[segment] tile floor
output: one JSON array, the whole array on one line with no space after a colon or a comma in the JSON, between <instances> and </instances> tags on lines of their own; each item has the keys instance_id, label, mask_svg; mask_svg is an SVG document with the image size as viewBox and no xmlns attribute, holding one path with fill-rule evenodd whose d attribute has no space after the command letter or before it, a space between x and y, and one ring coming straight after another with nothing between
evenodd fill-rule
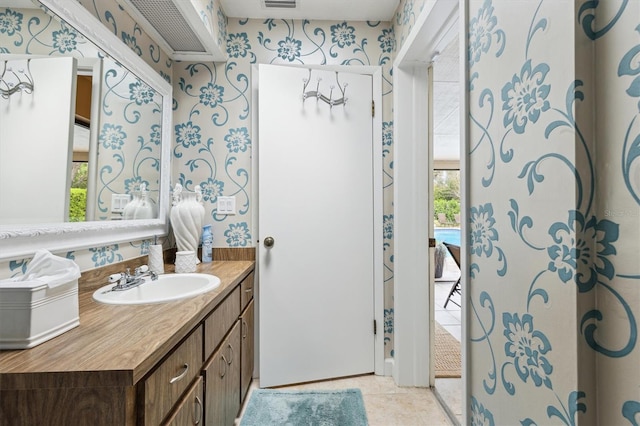
<instances>
[{"instance_id":1,"label":"tile floor","mask_svg":"<svg viewBox=\"0 0 640 426\"><path fill-rule=\"evenodd\" d=\"M321 389L325 390L336 389L359 388L362 392L368 419L370 426L427 426L452 425L449 415L454 416L461 425L461 391L461 379L436 379L435 389L423 388L397 387L391 377L367 375L284 387L282 389ZM442 278L436 279L434 303L435 319L457 339L461 342L461 312L460 307L450 302L445 310L443 306L451 286L461 274L452 258L447 257ZM259 386L258 381L253 380L247 402L251 395L251 391ZM453 300L460 303L460 295L455 295ZM235 423L239 426L243 411Z\"/></svg>"},{"instance_id":2,"label":"tile floor","mask_svg":"<svg viewBox=\"0 0 640 426\"><path fill-rule=\"evenodd\" d=\"M359 388L362 393L368 420L370 426L429 426L448 425L452 424L443 408L436 398L432 390L428 388L413 388L396 386L392 378L383 376L368 375L285 387L280 389L302 389L309 390L318 389L329 390L336 389ZM247 401L251 395L251 391L259 385L254 380ZM240 423L241 415L236 421L236 425Z\"/></svg>"},{"instance_id":3,"label":"tile floor","mask_svg":"<svg viewBox=\"0 0 640 426\"><path fill-rule=\"evenodd\" d=\"M460 277L460 272L454 260L450 256L446 256L443 277L436 279L435 285L434 300L434 315L436 321L459 341L461 341L461 308L450 301L447 305L446 310L443 306L453 283ZM435 382L434 391L435 394L445 407L450 416L457 419L458 424L462 424L462 380L458 378L452 379L437 378ZM456 294L451 297L453 301L460 303L460 295Z\"/></svg>"}]
</instances>

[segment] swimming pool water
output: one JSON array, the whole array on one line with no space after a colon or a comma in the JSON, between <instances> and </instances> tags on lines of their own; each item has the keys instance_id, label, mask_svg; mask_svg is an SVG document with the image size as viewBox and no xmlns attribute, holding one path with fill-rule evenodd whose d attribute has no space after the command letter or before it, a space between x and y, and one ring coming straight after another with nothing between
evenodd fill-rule
<instances>
[{"instance_id":1,"label":"swimming pool water","mask_svg":"<svg viewBox=\"0 0 640 426\"><path fill-rule=\"evenodd\" d=\"M440 243L445 242L456 245L460 246L460 228L434 228L434 236L436 240L436 243Z\"/></svg>"}]
</instances>

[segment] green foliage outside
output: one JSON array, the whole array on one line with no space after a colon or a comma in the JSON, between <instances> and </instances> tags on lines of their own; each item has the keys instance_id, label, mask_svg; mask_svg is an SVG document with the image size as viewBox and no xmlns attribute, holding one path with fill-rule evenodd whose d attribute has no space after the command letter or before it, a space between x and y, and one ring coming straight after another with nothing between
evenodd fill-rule
<instances>
[{"instance_id":1,"label":"green foliage outside","mask_svg":"<svg viewBox=\"0 0 640 426\"><path fill-rule=\"evenodd\" d=\"M446 170L438 170L434 172L434 219L438 224L443 226L450 225L457 225L456 216L460 214L460 176L459 171ZM444 214L446 218L445 223L438 220L439 214Z\"/></svg>"},{"instance_id":2,"label":"green foliage outside","mask_svg":"<svg viewBox=\"0 0 640 426\"><path fill-rule=\"evenodd\" d=\"M82 163L74 162L72 169L72 179L71 188L82 188L87 189L88 171L88 163Z\"/></svg>"},{"instance_id":3,"label":"green foliage outside","mask_svg":"<svg viewBox=\"0 0 640 426\"><path fill-rule=\"evenodd\" d=\"M81 222L85 221L85 217L87 198L87 192L86 188L70 188L70 201L69 222Z\"/></svg>"}]
</instances>

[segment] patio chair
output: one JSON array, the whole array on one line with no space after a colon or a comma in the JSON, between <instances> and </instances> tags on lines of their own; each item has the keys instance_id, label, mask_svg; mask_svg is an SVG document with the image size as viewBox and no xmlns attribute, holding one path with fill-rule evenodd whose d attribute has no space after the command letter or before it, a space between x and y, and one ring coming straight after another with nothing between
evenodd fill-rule
<instances>
[{"instance_id":1,"label":"patio chair","mask_svg":"<svg viewBox=\"0 0 640 426\"><path fill-rule=\"evenodd\" d=\"M447 223L448 223L446 216L444 213L439 213L437 214L438 220L438 222L443 225Z\"/></svg>"},{"instance_id":2,"label":"patio chair","mask_svg":"<svg viewBox=\"0 0 640 426\"><path fill-rule=\"evenodd\" d=\"M458 306L461 305L454 300L450 299L454 293L461 295L461 276L452 286L450 290L447 298L444 304L445 309L450 301ZM447 248L459 269L460 269L460 246L456 245L445 242L442 244Z\"/></svg>"}]
</instances>

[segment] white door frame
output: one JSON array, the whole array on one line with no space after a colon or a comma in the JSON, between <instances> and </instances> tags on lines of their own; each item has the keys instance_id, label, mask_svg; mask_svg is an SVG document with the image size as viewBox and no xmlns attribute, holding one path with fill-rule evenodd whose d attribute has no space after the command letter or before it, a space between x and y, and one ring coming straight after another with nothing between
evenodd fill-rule
<instances>
[{"instance_id":1,"label":"white door frame","mask_svg":"<svg viewBox=\"0 0 640 426\"><path fill-rule=\"evenodd\" d=\"M467 14L465 0L438 0L426 3L406 41L397 55L394 64L394 215L394 358L393 377L399 386L434 386L433 362L430 352L430 342L434 328L429 269L425 260L432 258L428 245L428 238L434 230L429 211L430 186L433 178L430 149L428 116L429 68L434 56L444 49L456 33L466 34ZM463 393L463 418L466 418L467 397L466 380L466 304L463 299L462 317ZM466 90L461 90L462 96L460 107L462 129L461 170L465 169L464 159L466 151L466 124L467 111ZM460 41L462 84L467 87L466 71L466 36L461 36ZM461 232L463 280L468 281L466 262L466 232ZM461 214L463 231L466 223L466 194L463 186Z\"/></svg>"},{"instance_id":2,"label":"white door frame","mask_svg":"<svg viewBox=\"0 0 640 426\"><path fill-rule=\"evenodd\" d=\"M372 76L372 94L376 107L373 122L372 142L373 146L373 195L374 213L373 224L374 288L374 319L378 326L378 331L374 338L374 374L379 375L385 375L384 342L384 294L383 211L383 171L382 142L382 70L380 66L366 66L316 65L287 65L292 67L364 74ZM251 90L252 114L251 125L253 138L252 161L252 185L251 194L253 202L253 207L251 217L251 227L254 231L254 242L257 248L259 231L258 226L259 209L258 200L258 181L259 177L258 156L257 152L259 119L258 114L258 74L259 64L253 64L251 70L251 76L252 86ZM260 325L258 320L260 306L258 289L253 293L256 299L255 352L255 366L259 366L259 335ZM259 272L255 273L255 286L259 287ZM255 368L254 377L259 377L259 367ZM256 270L260 268L258 262L256 262ZM301 82L301 102L303 86Z\"/></svg>"}]
</instances>

